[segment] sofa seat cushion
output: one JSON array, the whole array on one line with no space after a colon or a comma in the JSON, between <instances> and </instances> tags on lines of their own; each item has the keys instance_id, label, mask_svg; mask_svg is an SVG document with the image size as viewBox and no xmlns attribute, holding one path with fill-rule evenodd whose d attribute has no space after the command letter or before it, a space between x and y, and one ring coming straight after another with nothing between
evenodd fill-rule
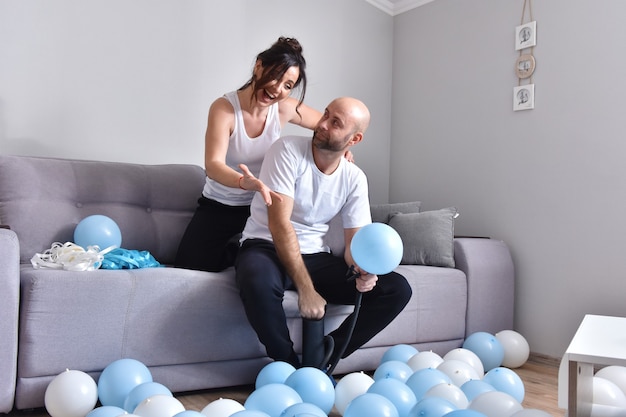
<instances>
[{"instance_id":1,"label":"sofa seat cushion","mask_svg":"<svg viewBox=\"0 0 626 417\"><path fill-rule=\"evenodd\" d=\"M23 266L21 273L21 295L19 372L21 377L58 374L67 368L88 371L101 370L114 360L124 357L136 358L149 366L182 364L264 357L265 352L247 321L235 282L233 268L218 274L173 268L151 268L131 270L98 270L90 272L72 272L52 270L36 270L29 266Z\"/></svg>"}]
</instances>

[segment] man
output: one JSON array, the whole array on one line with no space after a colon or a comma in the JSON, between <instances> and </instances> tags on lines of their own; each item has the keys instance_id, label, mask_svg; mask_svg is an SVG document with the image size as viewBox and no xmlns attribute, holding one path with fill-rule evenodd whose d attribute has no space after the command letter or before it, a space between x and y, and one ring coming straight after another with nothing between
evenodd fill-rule
<instances>
[{"instance_id":1,"label":"man","mask_svg":"<svg viewBox=\"0 0 626 417\"><path fill-rule=\"evenodd\" d=\"M271 358L300 366L286 323L286 318L282 305L284 290L294 288L298 291L300 313L303 318L320 319L324 316L326 303L355 304L356 290L363 293L362 306L352 336L342 357L348 356L382 330L400 313L411 297L411 289L405 278L394 272L380 278L356 266L349 249L351 240L359 228L371 223L367 179L361 169L344 158L346 151L361 141L370 119L369 110L360 100L344 97L331 101L314 130L313 138L294 136L282 138L273 145L265 156L259 179L282 198L273 197L272 204L267 206L258 192L253 198L250 216L243 231L240 250L236 263L236 278L248 319ZM342 257L333 255L324 243L329 221L340 212L344 227L345 251ZM336 347L343 346L350 336L350 316L332 334ZM352 264L359 275L355 281L346 281L346 273ZM330 363L339 359L340 349L336 349Z\"/></svg>"}]
</instances>

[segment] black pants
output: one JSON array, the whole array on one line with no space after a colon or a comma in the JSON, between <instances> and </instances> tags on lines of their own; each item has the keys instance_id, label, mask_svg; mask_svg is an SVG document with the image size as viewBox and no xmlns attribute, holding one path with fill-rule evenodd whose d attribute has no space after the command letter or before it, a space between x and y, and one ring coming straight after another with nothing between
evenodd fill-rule
<instances>
[{"instance_id":1,"label":"black pants","mask_svg":"<svg viewBox=\"0 0 626 417\"><path fill-rule=\"evenodd\" d=\"M175 260L175 266L184 268L216 272L233 265L238 246L236 236L241 233L250 214L250 206L228 206L202 196L198 201L198 206L181 240Z\"/></svg>"},{"instance_id":2,"label":"black pants","mask_svg":"<svg viewBox=\"0 0 626 417\"><path fill-rule=\"evenodd\" d=\"M286 274L278 257L273 243L263 240L253 239L245 241L240 249L235 265L237 282L248 319L266 349L268 356L275 360L288 362L297 367L301 364L293 349L293 343L290 337L282 304L285 289L293 289L293 284ZM408 302L412 293L410 285L402 275L393 272L380 277L373 290L363 293L362 305L354 331L343 357L347 356L359 348L388 325L403 309ZM338 257L328 253L302 255L317 292L330 304L354 305L357 293L354 282L347 282L346 275L348 267L342 257ZM335 341L335 346L343 346L348 336L352 314L331 334Z\"/></svg>"}]
</instances>

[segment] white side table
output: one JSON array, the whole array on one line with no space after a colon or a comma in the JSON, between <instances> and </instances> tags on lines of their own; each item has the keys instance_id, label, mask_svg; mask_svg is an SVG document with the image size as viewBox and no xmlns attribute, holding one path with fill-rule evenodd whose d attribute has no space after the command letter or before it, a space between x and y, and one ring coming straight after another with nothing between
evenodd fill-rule
<instances>
[{"instance_id":1,"label":"white side table","mask_svg":"<svg viewBox=\"0 0 626 417\"><path fill-rule=\"evenodd\" d=\"M626 318L619 317L592 315L585 315L563 358L568 363L562 363L561 370L567 365L567 399L568 417L589 417L596 414L595 409L599 407L593 406L593 385L594 365L611 365L626 366ZM616 409L608 413L612 415L626 416L626 410ZM559 384L565 383L560 372L559 379Z\"/></svg>"}]
</instances>

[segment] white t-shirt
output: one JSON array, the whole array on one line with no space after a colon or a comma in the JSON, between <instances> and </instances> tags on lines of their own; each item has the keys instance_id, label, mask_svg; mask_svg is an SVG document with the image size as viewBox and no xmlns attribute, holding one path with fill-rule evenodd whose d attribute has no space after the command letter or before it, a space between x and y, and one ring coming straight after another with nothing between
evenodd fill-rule
<instances>
[{"instance_id":1,"label":"white t-shirt","mask_svg":"<svg viewBox=\"0 0 626 417\"><path fill-rule=\"evenodd\" d=\"M341 213L344 228L359 228L371 223L367 178L363 171L356 165L342 158L338 168L330 175L323 174L315 164L313 159L311 138L298 136L286 136L275 142L266 154L259 177L270 189L293 198L294 204L291 221L297 235L302 254L307 254L331 251L324 243L324 237L328 230L328 223L336 214ZM244 229L242 239L258 238L273 241L269 230L267 209L260 193L256 193L251 204L251 215Z\"/></svg>"},{"instance_id":2,"label":"white t-shirt","mask_svg":"<svg viewBox=\"0 0 626 417\"><path fill-rule=\"evenodd\" d=\"M263 132L257 138L250 138L245 129L242 112L237 93L236 91L225 94L225 98L229 100L234 109L235 121L233 132L230 137L225 162L230 167L239 172L239 164L243 163L247 165L253 175L258 176L264 156L268 149L280 136L281 129L278 104L274 104L269 107ZM204 196L226 205L237 206L249 205L255 192L225 186L207 177L203 192Z\"/></svg>"}]
</instances>

